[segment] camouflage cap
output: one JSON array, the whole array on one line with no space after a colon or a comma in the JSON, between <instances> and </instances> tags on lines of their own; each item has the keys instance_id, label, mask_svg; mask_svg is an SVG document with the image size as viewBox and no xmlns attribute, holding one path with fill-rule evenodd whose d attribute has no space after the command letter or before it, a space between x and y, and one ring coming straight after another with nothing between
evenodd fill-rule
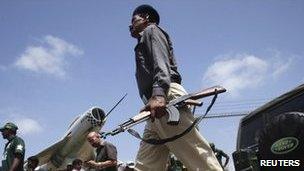
<instances>
[{"instance_id":1,"label":"camouflage cap","mask_svg":"<svg viewBox=\"0 0 304 171\"><path fill-rule=\"evenodd\" d=\"M13 130L11 131L15 131L19 128L13 123L9 122L7 123L2 127L0 129L1 132L6 129Z\"/></svg>"}]
</instances>

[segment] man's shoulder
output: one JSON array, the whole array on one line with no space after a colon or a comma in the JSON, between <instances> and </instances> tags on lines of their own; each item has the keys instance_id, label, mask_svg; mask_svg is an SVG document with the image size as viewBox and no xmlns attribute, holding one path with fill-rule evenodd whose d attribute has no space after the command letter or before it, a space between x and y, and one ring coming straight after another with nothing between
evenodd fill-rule
<instances>
[{"instance_id":1,"label":"man's shoulder","mask_svg":"<svg viewBox=\"0 0 304 171\"><path fill-rule=\"evenodd\" d=\"M143 34L163 34L164 30L163 32L162 29L158 26L154 24L150 24L152 25L147 26L144 30Z\"/></svg>"},{"instance_id":2,"label":"man's shoulder","mask_svg":"<svg viewBox=\"0 0 304 171\"><path fill-rule=\"evenodd\" d=\"M104 143L105 146L114 146L115 148L115 145L110 142L106 141Z\"/></svg>"},{"instance_id":3,"label":"man's shoulder","mask_svg":"<svg viewBox=\"0 0 304 171\"><path fill-rule=\"evenodd\" d=\"M112 150L116 151L117 149L115 145L109 142L107 142L106 141L105 146L107 150L111 150L114 151Z\"/></svg>"},{"instance_id":4,"label":"man's shoulder","mask_svg":"<svg viewBox=\"0 0 304 171\"><path fill-rule=\"evenodd\" d=\"M144 30L148 30L159 29L159 28L160 27L155 24L151 24L147 26Z\"/></svg>"},{"instance_id":5,"label":"man's shoulder","mask_svg":"<svg viewBox=\"0 0 304 171\"><path fill-rule=\"evenodd\" d=\"M21 138L17 136L14 136L9 142L9 144L15 145L16 144L20 144L20 143L24 144L24 140Z\"/></svg>"},{"instance_id":6,"label":"man's shoulder","mask_svg":"<svg viewBox=\"0 0 304 171\"><path fill-rule=\"evenodd\" d=\"M17 143L21 143L24 144L24 141L21 137L15 136L16 137L12 140Z\"/></svg>"},{"instance_id":7,"label":"man's shoulder","mask_svg":"<svg viewBox=\"0 0 304 171\"><path fill-rule=\"evenodd\" d=\"M17 136L16 135L16 139L20 141L24 141L23 140L21 137Z\"/></svg>"}]
</instances>

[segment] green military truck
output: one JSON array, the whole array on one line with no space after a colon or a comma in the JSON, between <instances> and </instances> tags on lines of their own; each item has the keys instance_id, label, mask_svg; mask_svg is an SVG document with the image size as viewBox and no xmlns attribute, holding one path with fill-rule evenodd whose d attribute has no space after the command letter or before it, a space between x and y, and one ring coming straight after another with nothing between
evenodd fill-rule
<instances>
[{"instance_id":1,"label":"green military truck","mask_svg":"<svg viewBox=\"0 0 304 171\"><path fill-rule=\"evenodd\" d=\"M282 170L287 171L292 170L302 170L304 165L304 83L294 89L276 98L255 110L240 120L237 139L236 151L233 154L234 165L236 171L258 171L263 170L267 171L272 170Z\"/></svg>"}]
</instances>

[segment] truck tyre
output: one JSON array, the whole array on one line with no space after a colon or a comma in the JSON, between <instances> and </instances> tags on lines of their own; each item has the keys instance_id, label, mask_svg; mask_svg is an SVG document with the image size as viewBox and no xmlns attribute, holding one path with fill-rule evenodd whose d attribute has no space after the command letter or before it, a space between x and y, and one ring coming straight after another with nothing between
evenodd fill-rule
<instances>
[{"instance_id":1,"label":"truck tyre","mask_svg":"<svg viewBox=\"0 0 304 171\"><path fill-rule=\"evenodd\" d=\"M298 112L288 112L279 115L272 120L261 132L259 139L259 159L268 159L272 160L277 159L298 160L302 159L302 163L304 158L303 156L304 152L304 113Z\"/></svg>"}]
</instances>

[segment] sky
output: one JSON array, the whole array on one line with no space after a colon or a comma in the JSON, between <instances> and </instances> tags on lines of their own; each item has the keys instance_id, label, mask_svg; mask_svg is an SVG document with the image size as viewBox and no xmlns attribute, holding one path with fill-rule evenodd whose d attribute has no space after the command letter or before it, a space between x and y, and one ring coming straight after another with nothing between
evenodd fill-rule
<instances>
[{"instance_id":1,"label":"sky","mask_svg":"<svg viewBox=\"0 0 304 171\"><path fill-rule=\"evenodd\" d=\"M171 37L178 66L183 79L182 83L189 93L216 85L223 85L228 92L220 95L210 115L217 114L241 113L253 110L266 102L303 83L304 45L304 2L299 0L289 1L268 0L244 1L172 1L100 1L94 0L84 1L76 0L72 1L44 0L15 1L1 0L0 5L0 124L4 125L7 121L14 121L20 128L18 134L26 141L26 157L36 154L57 141L61 138L74 118L93 106L98 106L107 111L127 92L127 98L110 115L103 130L109 130L136 114L143 105L139 97L135 77L135 68L134 47L137 41L130 37L128 29L132 12L138 5L149 4L156 8L160 15L160 25ZM200 125L200 132L209 141L215 143L216 147L230 155L235 150L238 126L241 116L232 118L206 119ZM119 160L124 161L134 160L140 141L125 133L106 139L117 146ZM0 139L0 151L2 151L6 140ZM196 114L204 113L205 108L197 109ZM205 106L210 102L210 98L203 99ZM231 157L229 169L233 170L233 163ZM136 129L142 132L143 124Z\"/></svg>"}]
</instances>

